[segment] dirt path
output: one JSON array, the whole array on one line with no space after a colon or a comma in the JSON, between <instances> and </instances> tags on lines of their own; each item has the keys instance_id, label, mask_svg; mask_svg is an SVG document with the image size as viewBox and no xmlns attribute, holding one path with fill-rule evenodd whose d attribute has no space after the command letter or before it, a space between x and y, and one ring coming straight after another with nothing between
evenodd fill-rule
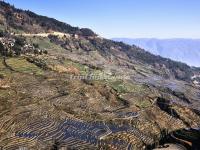
<instances>
[{"instance_id":1,"label":"dirt path","mask_svg":"<svg viewBox=\"0 0 200 150\"><path fill-rule=\"evenodd\" d=\"M49 35L53 35L61 37L66 36L66 37L70 37L71 35L66 33L58 32L53 32L49 33L43 33L31 34L27 33L17 34L14 35L18 36L32 37L36 36L37 37L48 37Z\"/></svg>"}]
</instances>

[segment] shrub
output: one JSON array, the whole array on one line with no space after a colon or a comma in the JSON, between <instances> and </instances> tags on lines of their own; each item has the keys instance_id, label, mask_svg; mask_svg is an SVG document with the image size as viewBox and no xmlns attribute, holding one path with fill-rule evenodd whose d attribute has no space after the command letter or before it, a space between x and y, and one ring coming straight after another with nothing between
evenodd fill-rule
<instances>
[{"instance_id":1,"label":"shrub","mask_svg":"<svg viewBox=\"0 0 200 150\"><path fill-rule=\"evenodd\" d=\"M17 37L15 38L16 42L15 40L15 45L22 46L24 46L25 42L25 38L23 37Z\"/></svg>"},{"instance_id":2,"label":"shrub","mask_svg":"<svg viewBox=\"0 0 200 150\"><path fill-rule=\"evenodd\" d=\"M0 54L3 56L7 55L6 54L6 50L1 42L0 43Z\"/></svg>"},{"instance_id":3,"label":"shrub","mask_svg":"<svg viewBox=\"0 0 200 150\"><path fill-rule=\"evenodd\" d=\"M0 37L3 37L4 35L4 31L2 30L0 30Z\"/></svg>"},{"instance_id":4,"label":"shrub","mask_svg":"<svg viewBox=\"0 0 200 150\"><path fill-rule=\"evenodd\" d=\"M92 36L96 35L93 31L87 28L84 28L80 29L80 30L83 36Z\"/></svg>"},{"instance_id":5,"label":"shrub","mask_svg":"<svg viewBox=\"0 0 200 150\"><path fill-rule=\"evenodd\" d=\"M33 43L33 45L35 48L39 48L39 45L35 43Z\"/></svg>"}]
</instances>

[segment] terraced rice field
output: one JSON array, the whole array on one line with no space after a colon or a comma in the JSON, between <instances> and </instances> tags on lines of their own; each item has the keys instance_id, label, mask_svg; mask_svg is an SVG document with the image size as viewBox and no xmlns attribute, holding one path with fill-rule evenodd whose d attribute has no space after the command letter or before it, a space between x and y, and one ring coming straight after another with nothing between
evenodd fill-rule
<instances>
[{"instance_id":1,"label":"terraced rice field","mask_svg":"<svg viewBox=\"0 0 200 150\"><path fill-rule=\"evenodd\" d=\"M115 137L110 140L106 140L107 136L111 134L116 134L126 133L127 135L131 133L131 134L144 142L148 144L153 142L152 139L146 136L141 132L137 129L126 126L107 125L101 122L90 122L90 123L82 121L78 121L73 119L68 119L61 121L57 121L52 119L46 118L41 119L37 118L32 118L32 119L23 123L23 126L19 126L19 128L14 132L10 136L0 140L0 144L4 150L8 150L17 149L21 147L25 147L30 148L36 144L40 143L43 144L54 141L58 143L58 147L64 147L66 146L77 149L97 149L106 145L118 149L130 149L127 147L131 147L131 142L120 137ZM0 127L13 124L12 123L12 119L10 120L6 120L0 123Z\"/></svg>"},{"instance_id":2,"label":"terraced rice field","mask_svg":"<svg viewBox=\"0 0 200 150\"><path fill-rule=\"evenodd\" d=\"M185 127L184 121L188 122L196 128L199 119L195 113L178 105L173 105L173 108L169 107L173 101L164 105L177 112L181 118L177 118L159 105L158 104L166 101L157 98L157 93L154 88L150 88L144 84L112 80L102 81L70 80L69 76L75 72L69 71L76 68L80 75L90 73L101 73L101 70L93 69L86 65L79 64L66 59L41 56L42 58L38 56L33 62L24 57L6 59L6 66L3 58L0 58L0 89L0 144L0 148L4 150L14 150L18 149L25 150L40 150L63 149L69 148L74 149L97 150L101 149L110 150L126 150L138 149L154 143L159 140L159 136L163 129L176 130ZM64 66L56 69L44 69L40 64L48 66ZM175 100L179 98L173 95L170 95ZM61 71L65 68L64 72Z\"/></svg>"}]
</instances>

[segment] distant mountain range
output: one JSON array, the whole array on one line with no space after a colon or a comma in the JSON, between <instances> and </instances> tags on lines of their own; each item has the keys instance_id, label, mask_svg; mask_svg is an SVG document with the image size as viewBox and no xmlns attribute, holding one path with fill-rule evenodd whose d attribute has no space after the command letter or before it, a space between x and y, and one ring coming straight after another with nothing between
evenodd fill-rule
<instances>
[{"instance_id":1,"label":"distant mountain range","mask_svg":"<svg viewBox=\"0 0 200 150\"><path fill-rule=\"evenodd\" d=\"M133 44L142 48L156 55L159 55L163 57L169 58L174 60L179 61L186 63L191 66L195 66L199 67L200 65L200 39L168 39L140 38L136 39L126 38L113 38L113 40L117 41L121 41L131 45L133 45Z\"/></svg>"},{"instance_id":2,"label":"distant mountain range","mask_svg":"<svg viewBox=\"0 0 200 150\"><path fill-rule=\"evenodd\" d=\"M131 46L122 42L118 42L99 37L95 32L88 28L84 28L74 27L68 24L49 17L39 15L34 13L34 12L18 9L12 6L7 3L0 1L0 30L1 36L6 37L12 37L12 35L23 35L26 42L27 40L27 33L32 36L34 36L37 34L46 36L48 39L45 40L52 42L45 45L54 44L64 49L70 59L74 58L79 61L81 60L79 57L82 57L82 64L88 62L94 66L101 67L104 63L107 69L108 63L109 62L115 63L119 69L119 64L122 66L132 66L136 64L141 66L140 68L147 66L151 66L155 70L154 74L169 78L173 78L186 81L191 81L191 77L195 74L194 69L184 63L182 63L158 56L155 55L136 46L135 45ZM23 44L23 42L16 42L18 43L11 53L8 50L6 55L19 54L23 53L20 48ZM44 47L44 42L42 41L39 43L31 38L31 41L35 41L33 44L48 49L47 47ZM59 35L66 35L62 38L58 38L60 37L51 33L59 32ZM17 36L18 41L24 41L23 39L21 40ZM158 73L161 69L162 71ZM73 54L76 53L76 56ZM90 59L94 57L94 59ZM1 51L4 53L0 48Z\"/></svg>"}]
</instances>

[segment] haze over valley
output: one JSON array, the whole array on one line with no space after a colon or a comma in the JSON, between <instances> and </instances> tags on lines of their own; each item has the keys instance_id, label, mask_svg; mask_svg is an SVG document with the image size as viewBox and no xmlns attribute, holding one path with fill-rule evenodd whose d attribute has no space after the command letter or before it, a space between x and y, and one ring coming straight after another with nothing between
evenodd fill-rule
<instances>
[{"instance_id":1,"label":"haze over valley","mask_svg":"<svg viewBox=\"0 0 200 150\"><path fill-rule=\"evenodd\" d=\"M143 38L139 38L133 39L135 38L113 38L113 40L120 41L124 41L122 42L126 43L130 45L134 45L133 44L142 48L156 55L160 55L160 56L172 59L178 61L186 63L191 66L193 66L200 67L200 39L183 39L179 38L173 39L167 39Z\"/></svg>"}]
</instances>

